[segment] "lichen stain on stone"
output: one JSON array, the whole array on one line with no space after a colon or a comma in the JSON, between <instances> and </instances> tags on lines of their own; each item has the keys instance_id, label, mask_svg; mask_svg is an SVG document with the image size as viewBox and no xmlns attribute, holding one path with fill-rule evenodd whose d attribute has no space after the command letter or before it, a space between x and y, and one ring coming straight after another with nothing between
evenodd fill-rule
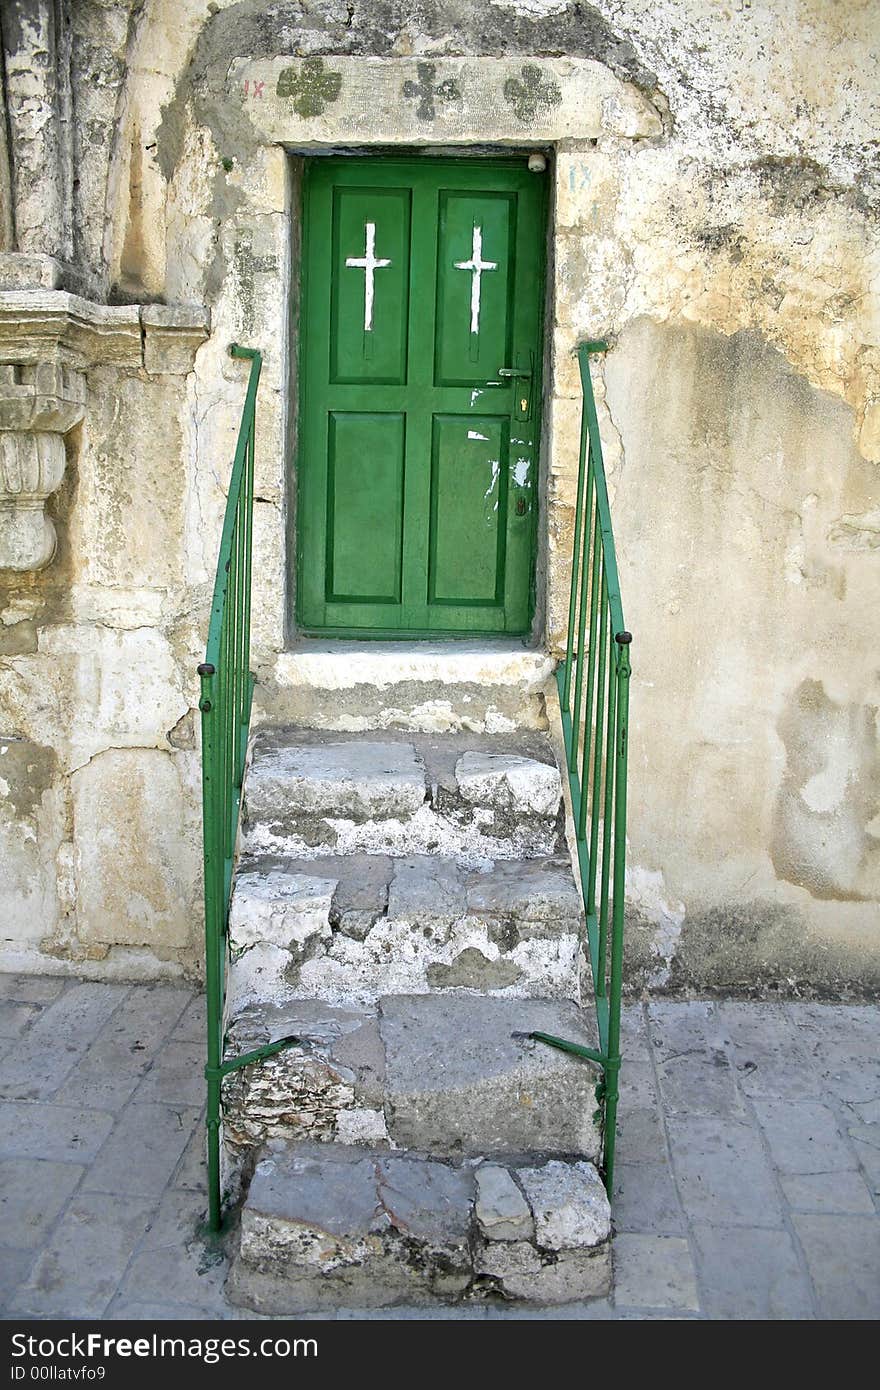
<instances>
[{"instance_id":1,"label":"lichen stain on stone","mask_svg":"<svg viewBox=\"0 0 880 1390\"><path fill-rule=\"evenodd\" d=\"M543 77L540 68L533 64L527 64L522 67L520 79L511 78L506 81L504 87L504 99L512 108L518 120L525 125L534 121L539 112L544 112L561 102L562 94L558 84Z\"/></svg>"},{"instance_id":2,"label":"lichen stain on stone","mask_svg":"<svg viewBox=\"0 0 880 1390\"><path fill-rule=\"evenodd\" d=\"M416 110L419 121L432 121L436 115L435 97L442 102L462 99L458 83L453 79L447 79L435 84L436 64L419 62L417 66L418 81L406 80L403 85L403 94L405 99L417 99L419 104Z\"/></svg>"},{"instance_id":3,"label":"lichen stain on stone","mask_svg":"<svg viewBox=\"0 0 880 1390\"><path fill-rule=\"evenodd\" d=\"M775 808L771 855L780 878L806 889L815 898L847 901L872 899L880 886L880 841L867 828L880 809L880 757L877 750L876 716L866 707L853 703L839 704L830 697L821 682L807 678L799 685L779 722L779 733L786 748L786 766Z\"/></svg>"},{"instance_id":4,"label":"lichen stain on stone","mask_svg":"<svg viewBox=\"0 0 880 1390\"><path fill-rule=\"evenodd\" d=\"M14 819L21 821L32 820L39 809L44 794L54 786L58 776L58 757L53 749L18 738L4 739L0 730L0 806L5 805L11 809Z\"/></svg>"},{"instance_id":5,"label":"lichen stain on stone","mask_svg":"<svg viewBox=\"0 0 880 1390\"><path fill-rule=\"evenodd\" d=\"M323 114L327 106L338 100L342 87L342 75L337 71L326 69L322 57L306 58L299 67L288 67L281 71L276 86L276 94L279 98L291 100L294 109L302 118L313 118Z\"/></svg>"}]
</instances>

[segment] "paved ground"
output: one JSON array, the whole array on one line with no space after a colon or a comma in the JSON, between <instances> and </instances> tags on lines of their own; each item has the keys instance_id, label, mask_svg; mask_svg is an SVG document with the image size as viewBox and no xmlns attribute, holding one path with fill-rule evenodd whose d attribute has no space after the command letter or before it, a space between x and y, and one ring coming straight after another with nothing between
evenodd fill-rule
<instances>
[{"instance_id":1,"label":"paved ground","mask_svg":"<svg viewBox=\"0 0 880 1390\"><path fill-rule=\"evenodd\" d=\"M660 1002L628 1008L615 1238L615 1288L612 1302L532 1313L476 1306L445 1317L549 1317L868 1318L880 1315L880 1008L807 1004ZM237 1317L224 1298L225 1251L202 1237L202 1001L187 988L165 985L130 987L0 975L0 1307L5 1317L176 1317L204 1319Z\"/></svg>"}]
</instances>

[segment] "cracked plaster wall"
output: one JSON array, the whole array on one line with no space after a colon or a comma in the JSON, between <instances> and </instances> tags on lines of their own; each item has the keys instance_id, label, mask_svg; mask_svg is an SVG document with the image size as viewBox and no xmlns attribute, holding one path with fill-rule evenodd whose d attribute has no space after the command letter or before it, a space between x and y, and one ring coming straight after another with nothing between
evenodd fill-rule
<instances>
[{"instance_id":1,"label":"cracked plaster wall","mask_svg":"<svg viewBox=\"0 0 880 1390\"><path fill-rule=\"evenodd\" d=\"M293 497L284 466L289 420L288 272L298 199L288 160L267 132L237 63L342 57L595 60L612 86L599 128L554 139L554 202L542 607L551 649L559 647L567 593L579 390L571 346L585 337L609 336L613 352L595 370L634 659L631 855L632 979L662 986L875 986L880 969L877 893L877 486L880 457L877 194L878 37L875 7L860 0L650 0L512 0L336 3L168 0L112 5L95 0L71 7L71 96L57 138L76 149L76 178L58 194L68 215L58 254L98 299L207 304L214 330L186 376L95 367L64 486L52 501L62 545L52 568L15 586L0 581L0 703L21 790L0 803L10 822L5 891L9 940L46 953L195 964L199 908L194 676L244 380L225 348L236 337L265 350L257 455L255 638L257 670L272 683L285 642L285 568ZM118 831L117 868L147 842L158 869L130 913L112 885L113 851L95 835L96 807ZM635 136L620 123L621 94L649 114ZM180 828L180 854L165 841L169 825Z\"/></svg>"}]
</instances>

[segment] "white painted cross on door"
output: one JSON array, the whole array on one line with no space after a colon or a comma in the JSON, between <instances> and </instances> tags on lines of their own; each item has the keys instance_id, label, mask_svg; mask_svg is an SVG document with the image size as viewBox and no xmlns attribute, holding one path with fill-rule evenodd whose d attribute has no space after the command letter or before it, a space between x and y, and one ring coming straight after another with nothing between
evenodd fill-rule
<instances>
[{"instance_id":1,"label":"white painted cross on door","mask_svg":"<svg viewBox=\"0 0 880 1390\"><path fill-rule=\"evenodd\" d=\"M347 267L360 268L365 272L364 329L367 333L373 330L374 285L375 287L374 273L376 269L390 266L392 262L388 259L377 259L375 255L376 227L374 222L365 222L365 253L363 257L348 257L345 263Z\"/></svg>"},{"instance_id":2,"label":"white painted cross on door","mask_svg":"<svg viewBox=\"0 0 880 1390\"><path fill-rule=\"evenodd\" d=\"M469 260L454 263L456 268L472 272L471 301L471 334L478 334L481 304L481 279L483 271L495 271L499 267L497 262L483 261L482 256L482 226L473 225L473 233L472 254Z\"/></svg>"}]
</instances>

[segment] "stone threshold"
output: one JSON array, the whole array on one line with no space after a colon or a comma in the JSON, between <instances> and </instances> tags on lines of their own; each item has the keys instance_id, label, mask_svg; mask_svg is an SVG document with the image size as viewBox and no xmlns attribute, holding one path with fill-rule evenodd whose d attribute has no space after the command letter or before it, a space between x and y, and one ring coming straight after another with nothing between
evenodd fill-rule
<instances>
[{"instance_id":1,"label":"stone threshold","mask_svg":"<svg viewBox=\"0 0 880 1390\"><path fill-rule=\"evenodd\" d=\"M394 727L431 732L462 730L502 732L517 728L546 729L545 696L556 663L544 649L524 646L520 640L494 639L373 641L303 638L259 669L254 712L255 722L293 722L305 727L355 731Z\"/></svg>"}]
</instances>

